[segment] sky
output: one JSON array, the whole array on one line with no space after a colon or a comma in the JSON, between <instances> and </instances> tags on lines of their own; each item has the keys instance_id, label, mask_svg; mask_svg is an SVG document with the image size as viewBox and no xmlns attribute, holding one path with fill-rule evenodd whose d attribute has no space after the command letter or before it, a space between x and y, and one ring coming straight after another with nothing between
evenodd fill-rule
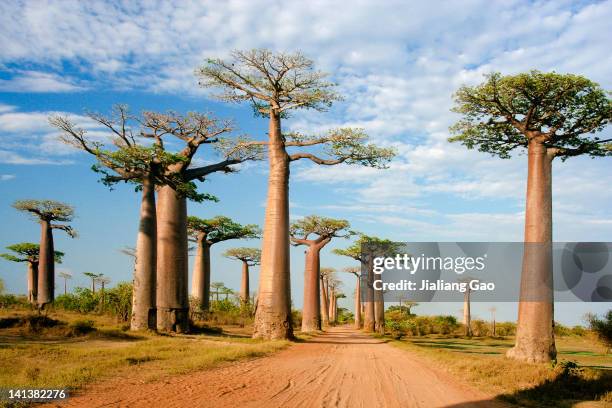
<instances>
[{"instance_id":1,"label":"sky","mask_svg":"<svg viewBox=\"0 0 612 408\"><path fill-rule=\"evenodd\" d=\"M18 242L39 240L39 225L9 206L16 199L37 198L63 201L75 205L77 240L56 231L56 248L67 254L56 270L74 273L70 287L87 285L86 271L105 273L115 282L131 280L131 260L118 250L135 244L140 198L131 186L120 185L110 192L91 170L92 158L61 143L47 121L50 114L68 115L95 135L100 130L84 116L88 112L108 113L114 104L128 104L132 111L212 112L216 117L235 120L236 133L264 139L267 121L253 116L250 106L219 103L198 85L194 70L210 57L227 57L233 49L268 48L277 51L301 51L335 82L344 98L325 113L299 111L283 123L284 129L313 134L344 125L364 128L376 144L395 147L399 154L386 171L352 166L325 167L298 162L291 169L290 206L292 219L312 214L347 219L355 230L399 241L521 241L523 224L526 168L525 154L504 161L448 142L449 128L459 117L451 111L454 91L462 85L475 85L493 70L507 75L534 69L584 75L607 89L612 89L612 53L610 48L612 1L437 1L419 2L356 0L349 2L246 0L216 2L6 1L0 3L0 248ZM554 164L554 241L612 241L612 159L573 158ZM267 168L265 163L253 163L230 175L212 175L199 189L218 196L219 203L188 204L190 214L204 217L227 215L242 223L263 223ZM212 279L235 289L239 288L240 264L222 257L223 250L237 246L259 246L259 240L220 242L212 248ZM579 325L585 312L604 312L608 304L557 304L557 321ZM292 248L291 271L293 303L299 308L302 304L304 248ZM25 293L25 266L0 260L0 275L11 292ZM322 266L341 268L354 263L332 254L330 249L350 245L346 240L335 240L322 252ZM415 312L459 314L460 304L418 305ZM498 320L516 319L516 305L498 305ZM352 307L353 276L341 274L348 297L340 306ZM489 304L477 304L472 308L477 317L487 318ZM203 149L197 160L214 160L212 151ZM257 268L253 270L251 287L257 287Z\"/></svg>"}]
</instances>

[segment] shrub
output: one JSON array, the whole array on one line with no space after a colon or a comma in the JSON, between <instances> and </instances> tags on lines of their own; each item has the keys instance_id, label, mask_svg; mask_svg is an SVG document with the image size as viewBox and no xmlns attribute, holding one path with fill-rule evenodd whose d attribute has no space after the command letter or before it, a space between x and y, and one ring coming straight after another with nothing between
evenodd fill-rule
<instances>
[{"instance_id":1,"label":"shrub","mask_svg":"<svg viewBox=\"0 0 612 408\"><path fill-rule=\"evenodd\" d=\"M21 308L26 308L31 309L32 305L28 301L26 296L21 295L5 294L0 294L0 308L8 309Z\"/></svg>"},{"instance_id":2,"label":"shrub","mask_svg":"<svg viewBox=\"0 0 612 408\"><path fill-rule=\"evenodd\" d=\"M490 325L489 323L482 320L477 319L471 321L471 326L473 335L477 337L488 336L490 332ZM497 331L497 326L496 329Z\"/></svg>"},{"instance_id":3,"label":"shrub","mask_svg":"<svg viewBox=\"0 0 612 408\"><path fill-rule=\"evenodd\" d=\"M599 318L595 315L591 314L587 315L587 320L589 324L591 330L596 334L598 338L606 347L608 353L612 347L612 310L611 308L602 319Z\"/></svg>"}]
</instances>

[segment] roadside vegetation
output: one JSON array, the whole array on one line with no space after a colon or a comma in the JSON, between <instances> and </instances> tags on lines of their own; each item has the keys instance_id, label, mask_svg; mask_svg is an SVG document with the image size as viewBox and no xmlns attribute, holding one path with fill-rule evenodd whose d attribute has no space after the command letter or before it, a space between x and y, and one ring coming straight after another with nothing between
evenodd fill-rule
<instances>
[{"instance_id":1,"label":"roadside vegetation","mask_svg":"<svg viewBox=\"0 0 612 408\"><path fill-rule=\"evenodd\" d=\"M407 313L407 308L394 306L386 311L386 326L395 346L411 351L423 357L439 368L447 371L462 381L483 390L499 399L522 406L533 407L570 407L582 401L591 401L592 406L608 406L612 401L612 357L605 342L599 332L605 332L606 319L590 316L590 327L577 326L569 327L555 323L555 335L558 351L557 360L549 364L532 364L505 358L505 353L514 345L516 324L512 322L496 322L495 327L496 336L492 336L492 322L476 319L471 322L473 336L465 337L465 327L452 316L419 316Z\"/></svg>"}]
</instances>

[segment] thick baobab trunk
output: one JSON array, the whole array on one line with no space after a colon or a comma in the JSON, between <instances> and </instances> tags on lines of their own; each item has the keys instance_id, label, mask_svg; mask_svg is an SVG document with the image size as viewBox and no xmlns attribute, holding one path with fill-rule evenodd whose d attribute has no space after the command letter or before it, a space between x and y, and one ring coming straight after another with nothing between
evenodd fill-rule
<instances>
[{"instance_id":1,"label":"thick baobab trunk","mask_svg":"<svg viewBox=\"0 0 612 408\"><path fill-rule=\"evenodd\" d=\"M322 275L320 278L320 290L321 306L320 304L321 311L321 315L323 326L327 326L330 324L330 320L327 289Z\"/></svg>"},{"instance_id":2,"label":"thick baobab trunk","mask_svg":"<svg viewBox=\"0 0 612 408\"><path fill-rule=\"evenodd\" d=\"M243 261L242 267L242 271L240 291L240 298L243 305L246 306L250 304L250 297L249 293L250 293L249 270L249 265L247 261Z\"/></svg>"},{"instance_id":3,"label":"thick baobab trunk","mask_svg":"<svg viewBox=\"0 0 612 408\"><path fill-rule=\"evenodd\" d=\"M284 140L281 133L279 112L271 112L270 118L268 151L269 155L269 175L260 272L258 303L257 311L255 316L253 337L268 339L289 339L293 337L291 313L289 247L289 209L288 202L289 180L289 157L285 149Z\"/></svg>"},{"instance_id":4,"label":"thick baobab trunk","mask_svg":"<svg viewBox=\"0 0 612 408\"><path fill-rule=\"evenodd\" d=\"M464 331L465 336L470 337L472 336L471 323L470 297L470 293L469 289L465 292L464 296L463 319L464 326L465 332Z\"/></svg>"},{"instance_id":5,"label":"thick baobab trunk","mask_svg":"<svg viewBox=\"0 0 612 408\"><path fill-rule=\"evenodd\" d=\"M355 292L355 302L354 306L355 310L354 315L354 326L357 330L361 328L361 298L360 281L360 277L357 277L356 287Z\"/></svg>"},{"instance_id":6,"label":"thick baobab trunk","mask_svg":"<svg viewBox=\"0 0 612 408\"><path fill-rule=\"evenodd\" d=\"M187 214L185 198L180 196L170 186L164 186L158 190L157 221L158 221L157 260L157 329L161 331L169 331L184 332L188 331L188 256L187 229L186 222Z\"/></svg>"},{"instance_id":7,"label":"thick baobab trunk","mask_svg":"<svg viewBox=\"0 0 612 408\"><path fill-rule=\"evenodd\" d=\"M319 296L320 292L319 282L320 266L320 255L321 245L313 244L308 247L306 254L304 284L304 303L302 313L302 322L301 331L306 332L321 330L320 305L320 300Z\"/></svg>"},{"instance_id":8,"label":"thick baobab trunk","mask_svg":"<svg viewBox=\"0 0 612 408\"><path fill-rule=\"evenodd\" d=\"M368 271L365 292L365 296L364 307L365 311L364 316L364 325L363 329L367 332L375 332L375 304L373 282L372 261L370 256L370 260L368 263Z\"/></svg>"},{"instance_id":9,"label":"thick baobab trunk","mask_svg":"<svg viewBox=\"0 0 612 408\"><path fill-rule=\"evenodd\" d=\"M139 228L137 237L133 286L132 312L130 328L133 330L156 329L156 294L157 228L155 197L155 187L152 179L143 179Z\"/></svg>"},{"instance_id":10,"label":"thick baobab trunk","mask_svg":"<svg viewBox=\"0 0 612 408\"><path fill-rule=\"evenodd\" d=\"M374 309L375 307L375 331L380 334L384 335L385 333L384 305L384 295L382 290L375 290L374 292L375 304Z\"/></svg>"},{"instance_id":11,"label":"thick baobab trunk","mask_svg":"<svg viewBox=\"0 0 612 408\"><path fill-rule=\"evenodd\" d=\"M537 141L531 139L528 149L528 174L525 222L525 245L521 279L520 303L515 346L507 352L508 357L529 362L548 362L556 358L556 350L554 338L552 273L552 161L554 156L548 152L546 147Z\"/></svg>"},{"instance_id":12,"label":"thick baobab trunk","mask_svg":"<svg viewBox=\"0 0 612 408\"><path fill-rule=\"evenodd\" d=\"M32 262L28 261L27 282L28 297L28 301L33 304L36 304L37 295L38 275L38 262Z\"/></svg>"},{"instance_id":13,"label":"thick baobab trunk","mask_svg":"<svg viewBox=\"0 0 612 408\"><path fill-rule=\"evenodd\" d=\"M194 267L192 279L192 296L198 299L199 306L202 311L207 312L210 306L210 244L206 242L204 233L199 235L197 242L197 250L194 262Z\"/></svg>"},{"instance_id":14,"label":"thick baobab trunk","mask_svg":"<svg viewBox=\"0 0 612 408\"><path fill-rule=\"evenodd\" d=\"M43 308L54 300L54 248L52 230L50 222L46 220L41 220L41 238L39 250L38 286L37 295L37 304L39 308Z\"/></svg>"}]
</instances>

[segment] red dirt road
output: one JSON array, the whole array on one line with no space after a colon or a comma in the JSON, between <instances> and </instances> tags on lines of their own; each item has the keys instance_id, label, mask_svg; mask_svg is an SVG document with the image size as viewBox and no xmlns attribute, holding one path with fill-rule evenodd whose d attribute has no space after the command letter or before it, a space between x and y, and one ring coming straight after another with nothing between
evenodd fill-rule
<instances>
[{"instance_id":1,"label":"red dirt road","mask_svg":"<svg viewBox=\"0 0 612 408\"><path fill-rule=\"evenodd\" d=\"M336 328L306 342L296 344L272 356L230 364L215 369L184 375L169 377L163 381L146 384L114 380L89 387L81 395L77 395L64 403L61 407L148 407L267 407L399 407L445 407L466 408L503 407L507 406L457 382L449 375L430 368L421 360L405 350L401 350L372 337L346 328Z\"/></svg>"}]
</instances>

